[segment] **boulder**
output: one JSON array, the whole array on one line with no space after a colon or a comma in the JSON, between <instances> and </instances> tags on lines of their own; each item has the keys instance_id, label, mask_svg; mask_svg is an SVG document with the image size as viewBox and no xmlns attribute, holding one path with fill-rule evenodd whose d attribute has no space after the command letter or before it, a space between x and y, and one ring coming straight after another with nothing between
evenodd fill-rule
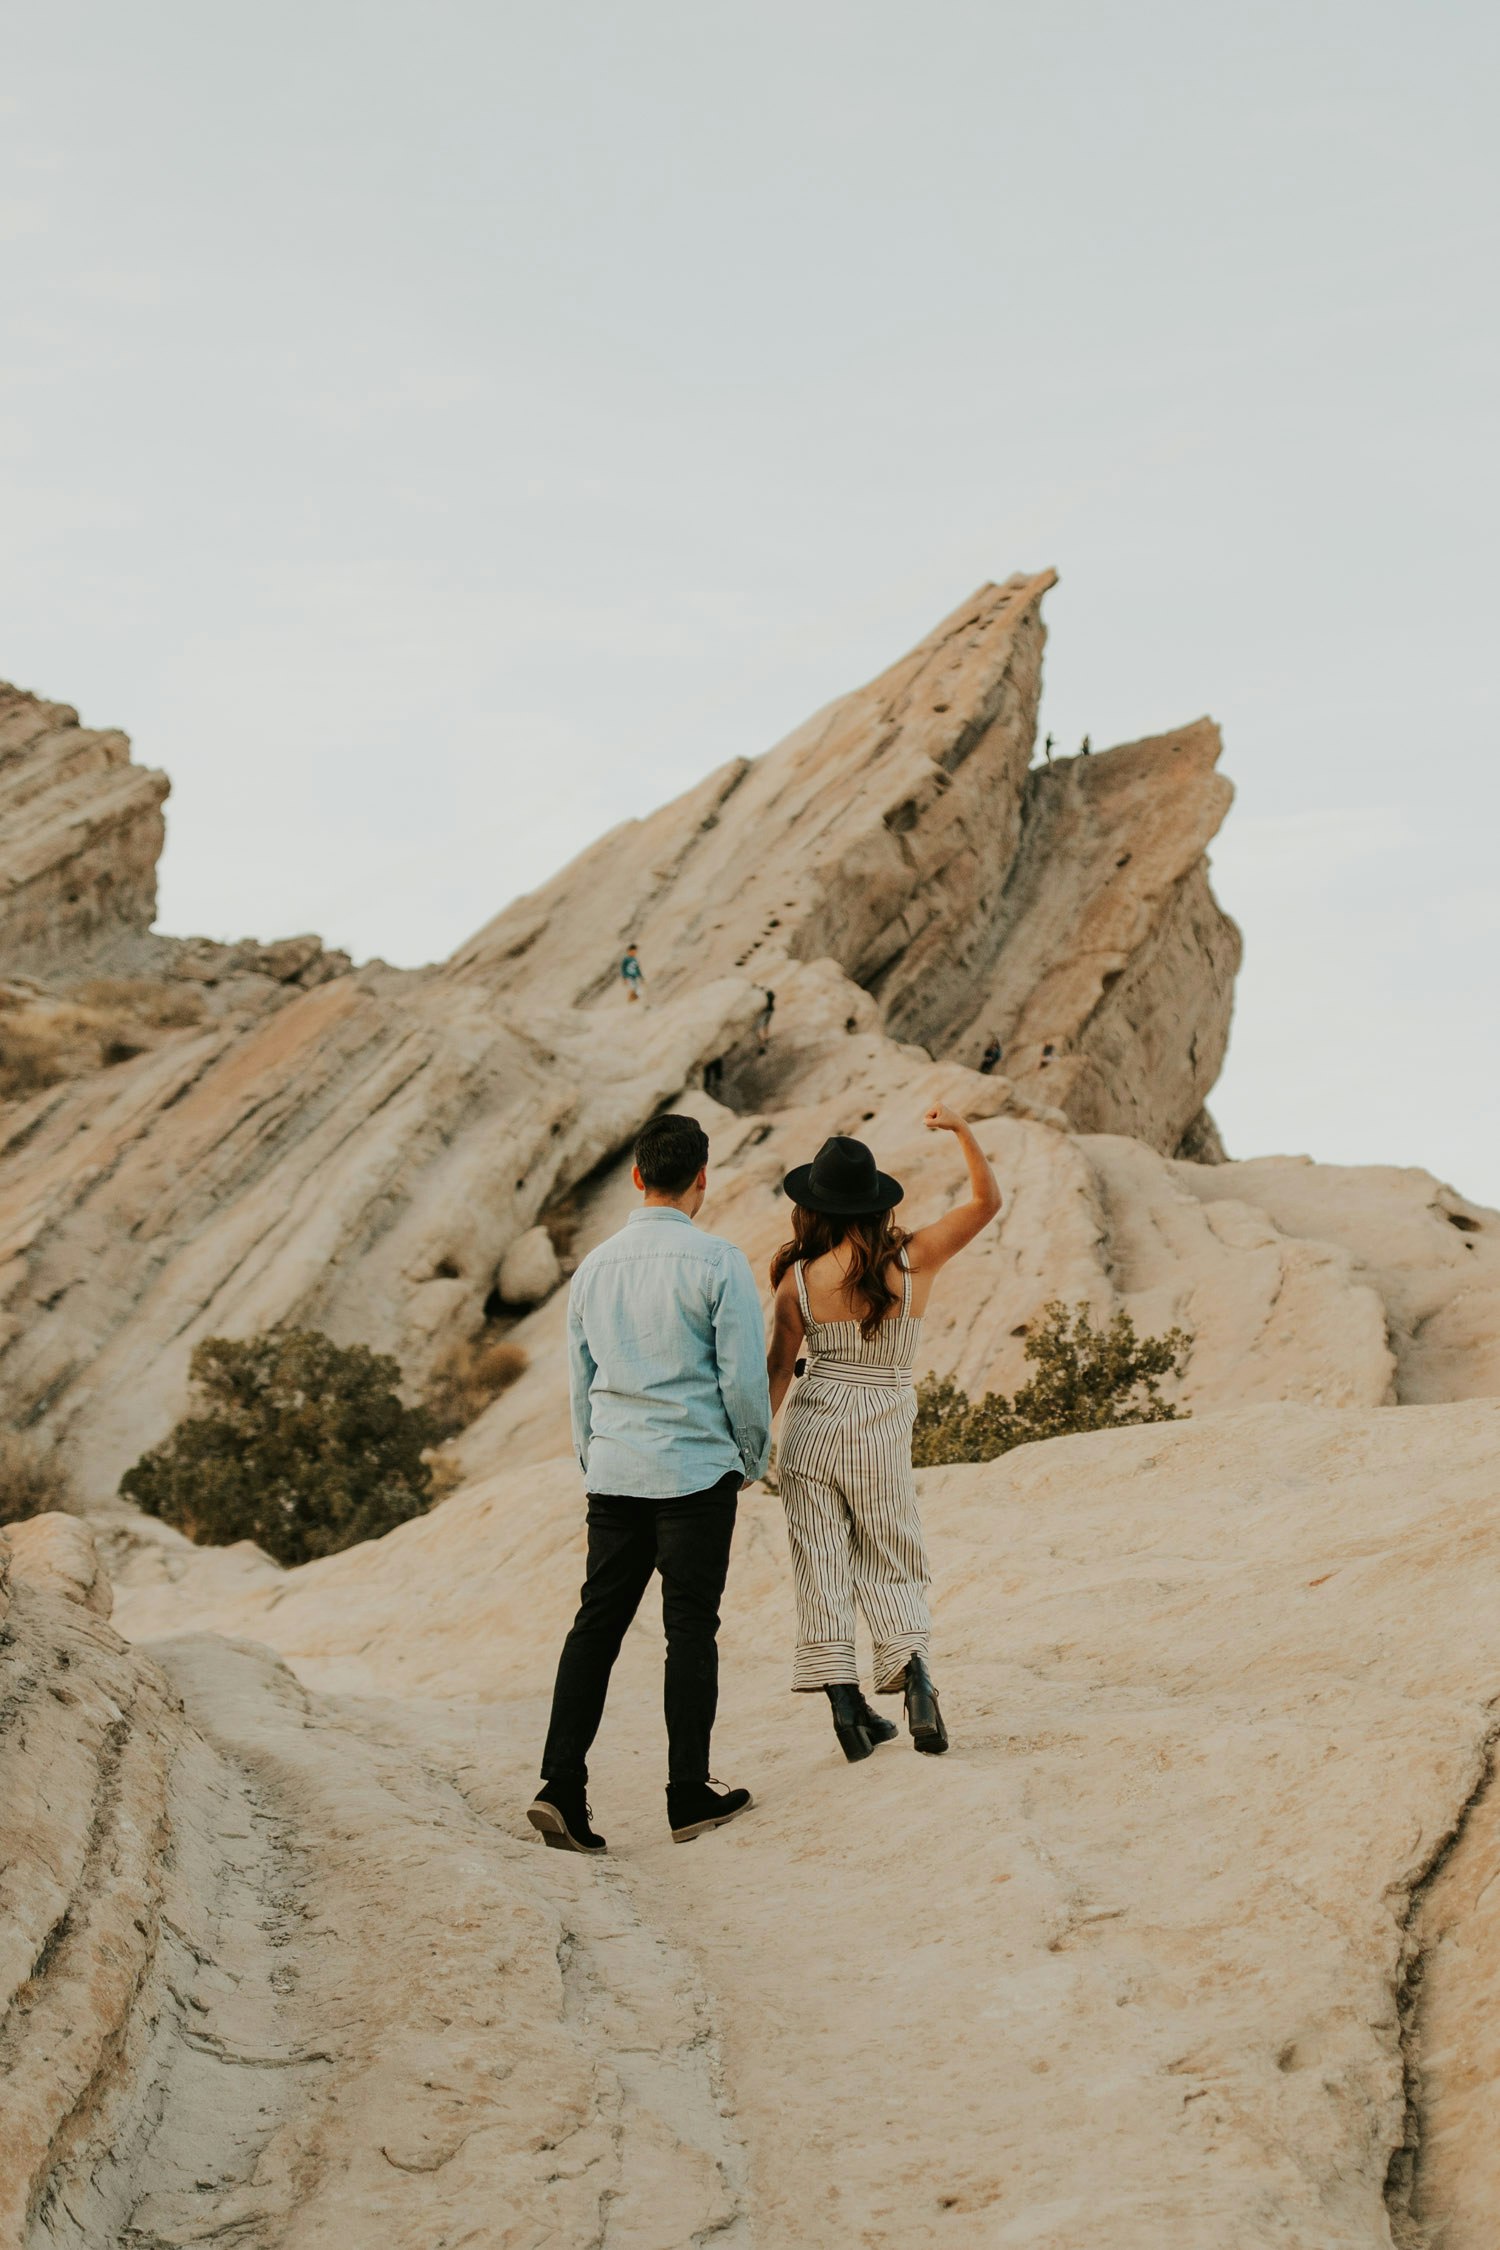
<instances>
[{"instance_id":1,"label":"boulder","mask_svg":"<svg viewBox=\"0 0 1500 2250\"><path fill-rule=\"evenodd\" d=\"M553 1241L545 1228L539 1226L530 1229L510 1245L500 1263L495 1286L503 1304L511 1307L530 1309L543 1301L559 1286L562 1270Z\"/></svg>"}]
</instances>

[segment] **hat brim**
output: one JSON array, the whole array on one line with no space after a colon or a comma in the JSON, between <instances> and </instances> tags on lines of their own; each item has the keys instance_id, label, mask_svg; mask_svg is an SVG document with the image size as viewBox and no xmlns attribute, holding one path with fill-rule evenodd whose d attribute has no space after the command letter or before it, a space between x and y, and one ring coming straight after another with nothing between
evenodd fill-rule
<instances>
[{"instance_id":1,"label":"hat brim","mask_svg":"<svg viewBox=\"0 0 1500 2250\"><path fill-rule=\"evenodd\" d=\"M818 1193L811 1185L812 1164L805 1164L792 1169L783 1180L783 1191L790 1200L804 1208L829 1216L858 1217L877 1214L892 1208L904 1199L904 1187L895 1178L882 1172L876 1173L876 1200L872 1202L863 1196L856 1199L839 1198Z\"/></svg>"}]
</instances>

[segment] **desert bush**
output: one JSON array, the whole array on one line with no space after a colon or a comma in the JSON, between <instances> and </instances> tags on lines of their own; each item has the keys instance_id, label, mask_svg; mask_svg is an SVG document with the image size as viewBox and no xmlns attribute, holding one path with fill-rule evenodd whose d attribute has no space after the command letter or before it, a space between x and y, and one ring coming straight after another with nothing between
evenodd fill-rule
<instances>
[{"instance_id":1,"label":"desert bush","mask_svg":"<svg viewBox=\"0 0 1500 2250\"><path fill-rule=\"evenodd\" d=\"M195 989L164 981L140 979L94 979L82 983L65 998L8 987L0 1001L0 1100L21 1099L52 1086L129 1060L156 1044L156 1033L197 1023L203 1015L202 997Z\"/></svg>"},{"instance_id":2,"label":"desert bush","mask_svg":"<svg viewBox=\"0 0 1500 2250\"><path fill-rule=\"evenodd\" d=\"M402 1402L398 1362L361 1346L341 1347L317 1330L269 1332L246 1340L208 1339L194 1348L190 1374L203 1411L190 1414L123 1476L121 1495L205 1545L250 1539L287 1567L340 1551L425 1512L433 1498L431 1469L423 1454L439 1435L430 1413Z\"/></svg>"},{"instance_id":3,"label":"desert bush","mask_svg":"<svg viewBox=\"0 0 1500 2250\"><path fill-rule=\"evenodd\" d=\"M435 1505L445 1500L463 1484L465 1472L458 1460L445 1448L441 1447L426 1454L431 1474L432 1501Z\"/></svg>"},{"instance_id":4,"label":"desert bush","mask_svg":"<svg viewBox=\"0 0 1500 2250\"><path fill-rule=\"evenodd\" d=\"M1130 1314L1119 1310L1107 1328L1095 1328L1087 1304L1069 1308L1055 1300L1026 1331L1025 1354L1037 1373L1010 1398L996 1391L974 1404L952 1381L926 1376L917 1386L918 1409L913 1442L913 1462L920 1467L989 1460L1021 1444L1061 1435L1182 1418L1180 1410L1160 1395L1162 1380L1183 1373L1192 1339L1178 1327L1157 1338L1138 1338Z\"/></svg>"},{"instance_id":5,"label":"desert bush","mask_svg":"<svg viewBox=\"0 0 1500 2250\"><path fill-rule=\"evenodd\" d=\"M182 1028L201 1022L207 1009L201 987L175 979L109 978L88 979L73 990L71 997L84 1007L158 1028Z\"/></svg>"},{"instance_id":6,"label":"desert bush","mask_svg":"<svg viewBox=\"0 0 1500 2250\"><path fill-rule=\"evenodd\" d=\"M104 1041L114 1030L88 1011L69 1006L42 1003L6 1011L0 1018L0 1099L19 1099L101 1067Z\"/></svg>"},{"instance_id":7,"label":"desert bush","mask_svg":"<svg viewBox=\"0 0 1500 2250\"><path fill-rule=\"evenodd\" d=\"M518 1379L529 1363L524 1349L488 1328L449 1347L437 1363L424 1403L440 1438L451 1437L474 1421L487 1405Z\"/></svg>"},{"instance_id":8,"label":"desert bush","mask_svg":"<svg viewBox=\"0 0 1500 2250\"><path fill-rule=\"evenodd\" d=\"M70 1509L74 1500L70 1480L56 1453L14 1431L0 1431L0 1526L17 1522L40 1513Z\"/></svg>"}]
</instances>

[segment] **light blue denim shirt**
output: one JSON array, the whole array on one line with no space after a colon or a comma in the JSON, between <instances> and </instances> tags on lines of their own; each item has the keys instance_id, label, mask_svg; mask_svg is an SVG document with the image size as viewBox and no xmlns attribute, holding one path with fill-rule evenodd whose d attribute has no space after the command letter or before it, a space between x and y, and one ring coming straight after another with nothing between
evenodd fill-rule
<instances>
[{"instance_id":1,"label":"light blue denim shirt","mask_svg":"<svg viewBox=\"0 0 1500 2250\"><path fill-rule=\"evenodd\" d=\"M768 1464L771 1425L763 1315L749 1263L738 1247L696 1228L683 1212L660 1205L634 1210L625 1228L586 1256L573 1278L569 1300L570 1388L574 1442L590 1493L648 1498L681 1497L709 1489L730 1471L757 1478Z\"/></svg>"}]
</instances>

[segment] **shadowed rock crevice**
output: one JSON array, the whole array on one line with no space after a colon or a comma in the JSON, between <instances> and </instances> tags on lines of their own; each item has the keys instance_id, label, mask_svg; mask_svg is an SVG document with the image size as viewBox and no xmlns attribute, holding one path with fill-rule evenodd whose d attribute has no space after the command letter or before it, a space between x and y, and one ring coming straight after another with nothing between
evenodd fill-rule
<instances>
[{"instance_id":1,"label":"shadowed rock crevice","mask_svg":"<svg viewBox=\"0 0 1500 2250\"><path fill-rule=\"evenodd\" d=\"M1403 2134L1389 2161L1385 2193L1396 2250L1484 2250L1493 2239L1500 2160L1496 2153L1493 2105L1496 2063L1500 2060L1497 1997L1500 1993L1500 1907L1492 1895L1500 1878L1500 1798L1494 1783L1500 1723L1495 1723L1477 1746L1475 1783L1412 1887L1401 1920L1402 1954L1397 1993L1404 2094Z\"/></svg>"}]
</instances>

